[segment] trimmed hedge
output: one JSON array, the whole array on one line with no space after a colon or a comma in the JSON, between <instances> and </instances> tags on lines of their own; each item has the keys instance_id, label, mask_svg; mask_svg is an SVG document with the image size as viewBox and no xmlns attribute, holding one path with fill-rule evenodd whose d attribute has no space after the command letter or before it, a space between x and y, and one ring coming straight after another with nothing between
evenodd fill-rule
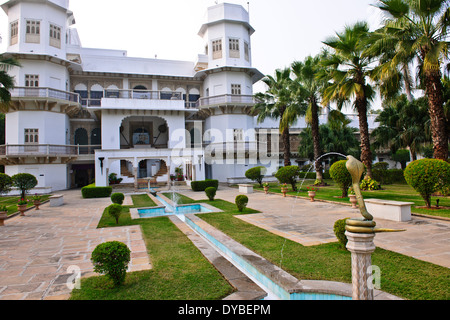
<instances>
[{"instance_id":1,"label":"trimmed hedge","mask_svg":"<svg viewBox=\"0 0 450 320\"><path fill-rule=\"evenodd\" d=\"M94 185L89 185L87 186L86 186L81 189L82 197L85 198L101 198L110 197L112 193L112 187L97 187Z\"/></svg>"},{"instance_id":2,"label":"trimmed hedge","mask_svg":"<svg viewBox=\"0 0 450 320\"><path fill-rule=\"evenodd\" d=\"M206 188L205 192L207 196L210 201L214 201L214 199L216 195L216 190L218 190L214 187L209 187L207 188Z\"/></svg>"},{"instance_id":3,"label":"trimmed hedge","mask_svg":"<svg viewBox=\"0 0 450 320\"><path fill-rule=\"evenodd\" d=\"M435 192L447 187L450 180L450 164L446 161L434 159L424 159L411 162L405 170L404 173L405 179L409 185L417 191L423 198L428 208L431 208L431 195Z\"/></svg>"},{"instance_id":4,"label":"trimmed hedge","mask_svg":"<svg viewBox=\"0 0 450 320\"><path fill-rule=\"evenodd\" d=\"M191 189L196 192L205 191L207 188L212 187L216 188L217 191L219 183L219 181L218 180L206 179L208 180L200 181L192 181L191 184Z\"/></svg>"},{"instance_id":5,"label":"trimmed hedge","mask_svg":"<svg viewBox=\"0 0 450 320\"><path fill-rule=\"evenodd\" d=\"M342 193L342 197L347 197L348 195L348 190L349 188L352 184L352 178L349 172L346 167L346 164L347 160L341 160L336 162L331 166L330 171L330 175L334 182L338 184L338 185L341 189Z\"/></svg>"},{"instance_id":6,"label":"trimmed hedge","mask_svg":"<svg viewBox=\"0 0 450 320\"><path fill-rule=\"evenodd\" d=\"M243 195L238 195L235 199L235 203L239 211L239 212L243 212L247 205L249 200L247 196Z\"/></svg>"}]
</instances>

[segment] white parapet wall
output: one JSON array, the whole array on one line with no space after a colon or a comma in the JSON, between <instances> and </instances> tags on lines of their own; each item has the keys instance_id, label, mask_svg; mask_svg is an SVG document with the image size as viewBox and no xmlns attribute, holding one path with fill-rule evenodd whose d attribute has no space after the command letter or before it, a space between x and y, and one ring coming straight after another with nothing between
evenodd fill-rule
<instances>
[{"instance_id":1,"label":"white parapet wall","mask_svg":"<svg viewBox=\"0 0 450 320\"><path fill-rule=\"evenodd\" d=\"M415 204L411 202L403 202L387 200L375 199L365 199L366 208L371 215L375 218L384 219L393 221L404 222L411 220L411 205Z\"/></svg>"}]
</instances>

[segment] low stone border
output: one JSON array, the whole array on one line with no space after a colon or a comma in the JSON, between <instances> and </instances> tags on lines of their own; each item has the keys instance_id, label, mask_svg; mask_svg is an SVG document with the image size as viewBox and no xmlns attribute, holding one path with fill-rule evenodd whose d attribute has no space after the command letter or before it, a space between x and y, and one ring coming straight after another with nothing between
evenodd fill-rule
<instances>
[{"instance_id":1,"label":"low stone border","mask_svg":"<svg viewBox=\"0 0 450 320\"><path fill-rule=\"evenodd\" d=\"M14 217L19 216L20 212L18 211L14 213L8 216L7 216L6 220L8 220ZM32 205L34 206L32 206L28 208L23 212L25 212L32 211L30 210L35 209L36 206ZM46 200L42 202L41 202L40 206L42 206L42 205L47 203L51 201L50 200Z\"/></svg>"}]
</instances>

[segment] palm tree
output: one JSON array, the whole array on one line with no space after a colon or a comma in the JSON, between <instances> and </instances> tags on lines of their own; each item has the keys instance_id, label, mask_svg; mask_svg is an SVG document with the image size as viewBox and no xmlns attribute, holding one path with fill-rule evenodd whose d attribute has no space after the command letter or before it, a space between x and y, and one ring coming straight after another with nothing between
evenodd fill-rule
<instances>
[{"instance_id":1,"label":"palm tree","mask_svg":"<svg viewBox=\"0 0 450 320\"><path fill-rule=\"evenodd\" d=\"M406 148L410 151L413 161L417 159L417 155L422 149L424 144L432 141L427 129L427 102L425 98L422 98L409 102L406 95L401 95L396 101L385 106L383 110L378 116L376 120L381 125L371 133L375 140L373 144L374 148L385 147L390 147L392 153L396 153L400 149Z\"/></svg>"},{"instance_id":2,"label":"palm tree","mask_svg":"<svg viewBox=\"0 0 450 320\"><path fill-rule=\"evenodd\" d=\"M396 68L400 64L410 61L415 58L419 65L419 77L420 83L428 99L432 138L434 150L434 157L438 159L447 160L449 148L448 144L449 138L444 111L443 88L441 77L442 60L448 58L448 36L447 29L450 24L450 6L449 1L437 0L379 0L376 6L387 14L384 25L386 40L380 47L388 52L395 45L396 52L391 61L385 66L385 70Z\"/></svg>"},{"instance_id":3,"label":"palm tree","mask_svg":"<svg viewBox=\"0 0 450 320\"><path fill-rule=\"evenodd\" d=\"M361 144L361 161L366 165L366 177L372 177L372 155L367 117L369 102L373 100L374 92L371 86L367 81L373 68L372 65L373 57L365 54L365 51L369 36L369 28L366 22L358 22L352 26L347 26L342 33L337 33L335 37L327 39L324 43L331 48L334 49L334 53L329 57L321 61L325 69L319 76L329 79L330 83L324 91L323 96L322 103L326 105L332 102L336 102L339 109L347 102L353 101L353 107L358 112Z\"/></svg>"},{"instance_id":4,"label":"palm tree","mask_svg":"<svg viewBox=\"0 0 450 320\"><path fill-rule=\"evenodd\" d=\"M5 112L9 111L9 104L11 97L10 91L14 86L14 78L7 73L12 67L21 65L14 59L12 58L6 58L2 55L0 55L0 111Z\"/></svg>"},{"instance_id":5,"label":"palm tree","mask_svg":"<svg viewBox=\"0 0 450 320\"><path fill-rule=\"evenodd\" d=\"M316 180L319 184L323 184L323 170L322 163L319 159L323 152L320 142L319 122L320 98L320 93L324 85L324 81L322 81L317 77L318 69L320 66L320 56L308 56L303 62L295 61L291 67L295 78L294 82L298 84L298 98L302 101L306 101L308 105L307 115L306 120L311 129L312 138L314 150L314 154L316 175Z\"/></svg>"},{"instance_id":6,"label":"palm tree","mask_svg":"<svg viewBox=\"0 0 450 320\"><path fill-rule=\"evenodd\" d=\"M291 71L289 67L284 69L277 69L275 72L275 77L268 75L261 80L267 85L267 89L265 93L258 93L254 96L258 102L254 105L253 110L257 115L257 120L259 124L268 118L279 120L279 126L282 138L282 142L284 147L284 166L291 166L290 137L289 129L291 125L297 121L299 115L304 114L304 108L294 100L293 95L295 91L291 77Z\"/></svg>"}]
</instances>

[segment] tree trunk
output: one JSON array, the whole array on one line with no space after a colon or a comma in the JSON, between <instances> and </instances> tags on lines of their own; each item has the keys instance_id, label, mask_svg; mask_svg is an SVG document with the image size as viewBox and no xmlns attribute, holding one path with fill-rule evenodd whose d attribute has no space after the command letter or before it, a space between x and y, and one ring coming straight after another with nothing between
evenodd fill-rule
<instances>
[{"instance_id":1,"label":"tree trunk","mask_svg":"<svg viewBox=\"0 0 450 320\"><path fill-rule=\"evenodd\" d=\"M318 106L315 98L313 98L311 104L311 129L313 141L314 149L315 166L316 174L316 180L319 184L323 184L323 169L321 161L317 159L321 156L322 151L321 150L320 140L319 125Z\"/></svg>"},{"instance_id":2,"label":"tree trunk","mask_svg":"<svg viewBox=\"0 0 450 320\"><path fill-rule=\"evenodd\" d=\"M448 157L448 140L449 138L446 125L446 120L443 105L443 90L441 80L441 75L440 71L427 71L425 74L425 79L426 93L429 103L429 113L431 121L431 129L434 151L434 158L446 161Z\"/></svg>"},{"instance_id":3,"label":"tree trunk","mask_svg":"<svg viewBox=\"0 0 450 320\"><path fill-rule=\"evenodd\" d=\"M402 68L402 74L403 72L405 90L408 102L413 102L412 89L411 79L408 64L405 63Z\"/></svg>"},{"instance_id":4,"label":"tree trunk","mask_svg":"<svg viewBox=\"0 0 450 320\"><path fill-rule=\"evenodd\" d=\"M284 166L289 166L291 165L290 158L291 155L290 150L290 138L289 129L288 127L284 129L282 133L282 138L284 150Z\"/></svg>"},{"instance_id":5,"label":"tree trunk","mask_svg":"<svg viewBox=\"0 0 450 320\"><path fill-rule=\"evenodd\" d=\"M372 154L370 146L370 138L368 125L367 114L367 102L365 97L357 97L355 104L358 112L360 132L361 150L361 161L366 167L366 177L372 178Z\"/></svg>"}]
</instances>

